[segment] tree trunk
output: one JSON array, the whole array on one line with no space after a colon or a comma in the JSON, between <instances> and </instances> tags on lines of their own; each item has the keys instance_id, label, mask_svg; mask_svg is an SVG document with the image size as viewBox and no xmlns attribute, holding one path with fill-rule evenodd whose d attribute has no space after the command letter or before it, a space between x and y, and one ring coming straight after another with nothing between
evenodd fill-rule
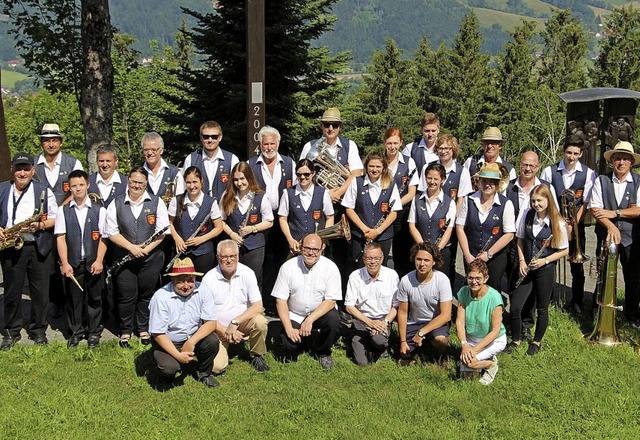
<instances>
[{"instance_id":1,"label":"tree trunk","mask_svg":"<svg viewBox=\"0 0 640 440\"><path fill-rule=\"evenodd\" d=\"M100 145L111 144L113 133L113 108L112 99L114 87L114 75L111 54L112 29L110 21L109 5L108 0L82 0L82 16L81 31L83 56L85 61L81 79L81 114L85 137L89 173L95 172L97 168L95 152Z\"/></svg>"}]
</instances>

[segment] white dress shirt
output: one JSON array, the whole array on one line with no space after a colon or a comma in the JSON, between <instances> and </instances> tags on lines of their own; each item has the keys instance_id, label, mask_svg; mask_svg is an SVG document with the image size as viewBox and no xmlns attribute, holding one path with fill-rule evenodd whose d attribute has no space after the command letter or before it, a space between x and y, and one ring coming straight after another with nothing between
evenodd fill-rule
<instances>
[{"instance_id":1,"label":"white dress shirt","mask_svg":"<svg viewBox=\"0 0 640 440\"><path fill-rule=\"evenodd\" d=\"M366 267L361 268L356 270L350 274L349 278L344 302L345 306L354 306L367 317L371 319L383 319L393 307L397 307L398 303L396 297L399 282L399 278L397 274L394 270L381 265L378 276L375 279L371 277Z\"/></svg>"}]
</instances>

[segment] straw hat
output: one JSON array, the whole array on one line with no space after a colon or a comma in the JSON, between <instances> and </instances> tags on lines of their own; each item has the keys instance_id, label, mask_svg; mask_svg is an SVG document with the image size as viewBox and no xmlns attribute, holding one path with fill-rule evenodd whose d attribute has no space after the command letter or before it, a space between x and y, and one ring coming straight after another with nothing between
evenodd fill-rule
<instances>
[{"instance_id":1,"label":"straw hat","mask_svg":"<svg viewBox=\"0 0 640 440\"><path fill-rule=\"evenodd\" d=\"M344 121L342 121L340 112L338 108L328 108L319 119L320 122L337 122L341 123Z\"/></svg>"},{"instance_id":2,"label":"straw hat","mask_svg":"<svg viewBox=\"0 0 640 440\"><path fill-rule=\"evenodd\" d=\"M506 189L508 185L510 180L510 176L509 171L506 166L501 163L484 163L481 168L479 172L472 177L475 179L481 178L497 180L499 181L497 189L497 192L502 192Z\"/></svg>"},{"instance_id":3,"label":"straw hat","mask_svg":"<svg viewBox=\"0 0 640 440\"><path fill-rule=\"evenodd\" d=\"M200 272L196 272L194 265L191 259L187 257L182 260L178 258L175 262L171 269L171 272L164 275L169 276L192 275L201 276L204 274Z\"/></svg>"},{"instance_id":4,"label":"straw hat","mask_svg":"<svg viewBox=\"0 0 640 440\"><path fill-rule=\"evenodd\" d=\"M484 130L481 140L482 141L496 141L503 142L504 140L501 133L500 129L496 127L489 127Z\"/></svg>"},{"instance_id":5,"label":"straw hat","mask_svg":"<svg viewBox=\"0 0 640 440\"><path fill-rule=\"evenodd\" d=\"M640 161L640 154L636 153L635 152L630 142L624 141L619 141L612 150L609 150L604 153L604 158L610 162L613 154L618 153L625 153L633 156L634 160L634 164L638 164Z\"/></svg>"},{"instance_id":6,"label":"straw hat","mask_svg":"<svg viewBox=\"0 0 640 440\"><path fill-rule=\"evenodd\" d=\"M41 133L39 136L41 138L61 138L63 137L60 131L58 124L44 124L42 128Z\"/></svg>"}]
</instances>

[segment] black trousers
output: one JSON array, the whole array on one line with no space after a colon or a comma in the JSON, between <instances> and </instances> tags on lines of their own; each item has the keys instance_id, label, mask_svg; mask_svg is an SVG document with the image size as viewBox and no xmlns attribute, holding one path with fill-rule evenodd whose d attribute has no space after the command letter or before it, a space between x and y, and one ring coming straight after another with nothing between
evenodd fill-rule
<instances>
[{"instance_id":1,"label":"black trousers","mask_svg":"<svg viewBox=\"0 0 640 440\"><path fill-rule=\"evenodd\" d=\"M50 275L53 268L53 256L52 251L45 256L39 255L35 243L27 243L20 249L8 248L0 253L0 261L2 266L4 283L4 330L12 337L18 336L23 326L22 305L22 296L25 276L28 276L31 305L30 320L28 328L29 333L32 337L36 335L44 335L48 325L47 319L49 296Z\"/></svg>"},{"instance_id":2,"label":"black trousers","mask_svg":"<svg viewBox=\"0 0 640 440\"><path fill-rule=\"evenodd\" d=\"M402 211L398 212L398 217L392 226L394 231L393 236L393 245L392 243L394 269L401 278L414 269L414 267L410 260L410 250L414 243L408 229L407 220L409 212L409 207L405 207Z\"/></svg>"},{"instance_id":3,"label":"black trousers","mask_svg":"<svg viewBox=\"0 0 640 440\"><path fill-rule=\"evenodd\" d=\"M263 278L263 267L265 256L265 247L260 247L256 249L250 250L245 247L246 246L241 246L240 251L240 262L253 270L256 276L258 285L262 292Z\"/></svg>"},{"instance_id":4,"label":"black trousers","mask_svg":"<svg viewBox=\"0 0 640 440\"><path fill-rule=\"evenodd\" d=\"M571 304L582 306L584 298L584 287L585 281L584 268L584 264L580 263L570 263L570 267L572 278L572 284L571 288L572 294ZM585 228L584 222L578 225L578 230L581 248L584 251L586 243ZM569 241L569 254L568 259L574 254L576 247L576 241L575 238Z\"/></svg>"},{"instance_id":5,"label":"black trousers","mask_svg":"<svg viewBox=\"0 0 640 440\"><path fill-rule=\"evenodd\" d=\"M134 330L138 333L148 331L149 313L149 304L151 298L159 286L164 262L162 251L156 251L149 261L142 259L136 259L127 263L115 274L116 298L116 304L121 334L132 334Z\"/></svg>"},{"instance_id":6,"label":"black trousers","mask_svg":"<svg viewBox=\"0 0 640 440\"><path fill-rule=\"evenodd\" d=\"M635 318L636 319L640 318L639 306L640 298L639 267L638 263L640 256L640 243L636 242L628 246L619 246L619 259L622 266L623 277L625 285L624 314L629 319Z\"/></svg>"},{"instance_id":7,"label":"black trousers","mask_svg":"<svg viewBox=\"0 0 640 440\"><path fill-rule=\"evenodd\" d=\"M81 264L73 268L75 277L80 285L83 286L84 292L69 278L65 277L63 281L66 295L65 312L67 318L67 322L71 335L101 336L103 328L101 324L102 318L102 291L104 284L104 274L93 276L90 272L90 266L83 262Z\"/></svg>"},{"instance_id":8,"label":"black trousers","mask_svg":"<svg viewBox=\"0 0 640 440\"><path fill-rule=\"evenodd\" d=\"M521 284L511 295L510 314L510 322L511 326L512 340L516 341L521 340L522 328L522 320L521 313L529 296L533 295L536 299L536 305L537 317L534 337L534 341L540 342L545 334L548 324L548 310L552 295L555 276L555 263L551 263L539 269L530 271Z\"/></svg>"},{"instance_id":9,"label":"black trousers","mask_svg":"<svg viewBox=\"0 0 640 440\"><path fill-rule=\"evenodd\" d=\"M287 335L283 328L281 335L282 345L285 351L292 353L298 353L305 350L309 350L313 349L315 355L321 356L331 354L332 347L339 337L340 321L340 317L336 309L334 308L316 320L313 324L313 331L312 336L303 338L301 343L296 343L288 339ZM315 332L318 332L317 343L316 347L311 347L308 342L310 337L313 337ZM301 325L295 321L291 321L293 327L299 329Z\"/></svg>"},{"instance_id":10,"label":"black trousers","mask_svg":"<svg viewBox=\"0 0 640 440\"><path fill-rule=\"evenodd\" d=\"M509 296L511 296L515 289L515 285L520 276L519 271L519 261L516 244L517 240L513 240L509 245L507 249L508 255L508 268L507 266ZM522 329L529 329L533 328L535 322L536 302L536 295L529 295L529 296L522 308L521 314L522 322Z\"/></svg>"},{"instance_id":11,"label":"black trousers","mask_svg":"<svg viewBox=\"0 0 640 440\"><path fill-rule=\"evenodd\" d=\"M218 336L213 332L195 344L195 352L197 359L197 364L198 378L210 376L212 372L214 358L218 354L220 342ZM160 375L167 378L173 378L182 368L182 364L167 352L154 340L153 345L154 350L153 355ZM180 351L186 340L178 343L173 343L176 348Z\"/></svg>"},{"instance_id":12,"label":"black trousers","mask_svg":"<svg viewBox=\"0 0 640 440\"><path fill-rule=\"evenodd\" d=\"M275 313L275 303L271 295L280 268L286 260L289 253L289 248L285 237L280 227L278 213L274 212L274 217L273 226L264 233L267 234L266 244L264 249L263 264L262 268L263 276L263 280L260 284L264 308Z\"/></svg>"},{"instance_id":13,"label":"black trousers","mask_svg":"<svg viewBox=\"0 0 640 440\"><path fill-rule=\"evenodd\" d=\"M215 251L213 252L204 254L199 256L195 256L187 254L182 256L191 258L195 268L196 272L200 272L205 274L209 271L215 267L217 260ZM197 281L201 281L202 276L196 276Z\"/></svg>"},{"instance_id":14,"label":"black trousers","mask_svg":"<svg viewBox=\"0 0 640 440\"><path fill-rule=\"evenodd\" d=\"M508 247L495 254L487 263L489 274L489 278L487 285L494 288L499 292L501 292L501 283L502 277L506 274L508 259ZM464 266L466 271L468 265L465 260Z\"/></svg>"}]
</instances>

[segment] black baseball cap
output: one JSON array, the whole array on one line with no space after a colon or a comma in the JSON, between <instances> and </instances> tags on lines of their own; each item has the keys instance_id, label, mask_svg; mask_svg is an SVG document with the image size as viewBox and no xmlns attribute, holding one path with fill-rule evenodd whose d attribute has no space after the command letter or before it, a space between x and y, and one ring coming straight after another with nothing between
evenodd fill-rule
<instances>
[{"instance_id":1,"label":"black baseball cap","mask_svg":"<svg viewBox=\"0 0 640 440\"><path fill-rule=\"evenodd\" d=\"M33 157L27 153L23 152L20 152L15 155L14 156L12 160L12 166L27 164L29 165L33 165Z\"/></svg>"}]
</instances>

